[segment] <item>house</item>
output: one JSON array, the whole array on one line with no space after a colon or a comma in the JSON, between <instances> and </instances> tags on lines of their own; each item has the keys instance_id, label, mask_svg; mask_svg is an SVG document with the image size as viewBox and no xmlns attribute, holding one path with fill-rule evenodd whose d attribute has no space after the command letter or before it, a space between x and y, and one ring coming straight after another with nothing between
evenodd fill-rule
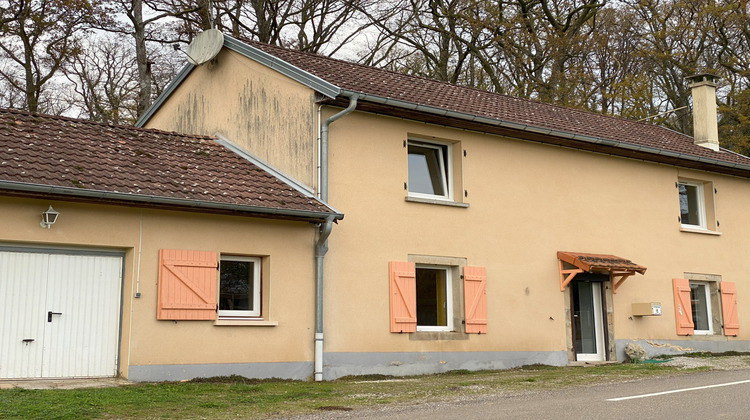
<instances>
[{"instance_id":1,"label":"house","mask_svg":"<svg viewBox=\"0 0 750 420\"><path fill-rule=\"evenodd\" d=\"M0 375L1 379L122 376L135 380L164 380L209 375L237 374L260 377L279 376L302 379L309 377L313 368L308 336L314 327L314 240L320 224L343 216L309 194L306 190L223 139L109 125L0 109L0 345ZM252 325L240 320L252 315ZM242 322L242 332L233 326Z\"/></svg>"},{"instance_id":2,"label":"house","mask_svg":"<svg viewBox=\"0 0 750 420\"><path fill-rule=\"evenodd\" d=\"M627 344L641 345L650 355L700 351L748 350L750 307L736 305L750 296L750 158L719 148L715 127L714 80L706 74L693 77L696 134L694 138L655 126L441 83L225 36L216 55L202 65L188 65L137 124L150 130L117 128L144 139L134 147L126 136L110 148L129 147L132 161L149 141L157 151L183 139L213 147L206 153L174 153L171 173L149 172L150 183L177 178L181 158L200 158L200 173L226 170L225 158L245 162L233 169L232 183L241 181L247 164L278 180L307 203L295 213L269 211L225 214L208 204L221 197L217 183L200 189L202 207L145 207L136 190L128 190L129 204L53 201L60 218L50 229L32 229L18 220L40 216L50 198L3 196L4 211L20 200L23 208L4 220L2 243L42 249L99 248L125 254L118 373L136 381L236 374L243 376L328 379L370 373L404 375L463 369L500 369L535 363L559 365L585 361L624 361ZM159 291L170 279L164 259L178 254L183 264L201 264L204 253L260 267L260 311L195 308L187 291L166 304ZM203 295L223 296L216 282ZM121 227L126 233L101 235L101 230ZM52 307L43 313L58 320ZM101 229L89 224L101 218Z\"/></svg>"},{"instance_id":3,"label":"house","mask_svg":"<svg viewBox=\"0 0 750 420\"><path fill-rule=\"evenodd\" d=\"M750 298L750 159L719 147L716 127L715 80L710 74L692 77L696 138L652 125L461 87L225 36L219 54L201 66L186 66L138 125L182 132L225 136L301 183L347 216L344 222L332 228L323 265L322 321L316 333L316 380L371 373L405 375L460 369L497 369L535 363L562 365L578 361L624 361L627 344L638 344L650 355L691 351L748 350L750 308L736 304Z\"/></svg>"}]
</instances>

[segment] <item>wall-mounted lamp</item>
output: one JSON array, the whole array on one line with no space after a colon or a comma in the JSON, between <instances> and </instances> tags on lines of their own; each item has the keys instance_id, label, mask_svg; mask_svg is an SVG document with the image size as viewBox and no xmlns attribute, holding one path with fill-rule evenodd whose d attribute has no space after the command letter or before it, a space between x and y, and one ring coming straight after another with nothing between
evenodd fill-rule
<instances>
[{"instance_id":1,"label":"wall-mounted lamp","mask_svg":"<svg viewBox=\"0 0 750 420\"><path fill-rule=\"evenodd\" d=\"M40 227L50 229L51 225L55 223L60 213L54 210L51 204L48 209L42 213L42 220L40 223Z\"/></svg>"}]
</instances>

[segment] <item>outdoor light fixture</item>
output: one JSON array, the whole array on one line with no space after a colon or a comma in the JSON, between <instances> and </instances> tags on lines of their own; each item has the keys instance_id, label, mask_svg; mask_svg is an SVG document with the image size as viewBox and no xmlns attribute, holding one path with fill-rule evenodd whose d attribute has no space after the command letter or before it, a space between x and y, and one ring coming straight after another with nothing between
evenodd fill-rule
<instances>
[{"instance_id":1,"label":"outdoor light fixture","mask_svg":"<svg viewBox=\"0 0 750 420\"><path fill-rule=\"evenodd\" d=\"M42 220L40 223L40 227L50 229L51 225L55 223L60 213L54 210L51 204L48 209L42 213Z\"/></svg>"}]
</instances>

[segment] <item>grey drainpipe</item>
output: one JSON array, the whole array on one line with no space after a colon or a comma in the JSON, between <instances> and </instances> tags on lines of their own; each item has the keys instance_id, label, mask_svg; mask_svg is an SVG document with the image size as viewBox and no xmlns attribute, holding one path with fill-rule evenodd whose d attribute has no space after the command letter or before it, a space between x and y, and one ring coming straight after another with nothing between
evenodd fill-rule
<instances>
[{"instance_id":1,"label":"grey drainpipe","mask_svg":"<svg viewBox=\"0 0 750 420\"><path fill-rule=\"evenodd\" d=\"M329 125L344 116L354 111L357 105L358 95L354 94L349 95L350 102L347 108L330 117L322 124L321 131L321 162L320 197L323 202L327 202L328 198L328 141Z\"/></svg>"},{"instance_id":2,"label":"grey drainpipe","mask_svg":"<svg viewBox=\"0 0 750 420\"><path fill-rule=\"evenodd\" d=\"M318 238L315 248L316 276L315 294L316 308L315 318L314 375L315 381L323 381L323 259L328 250L327 239L331 232L334 217L328 217L324 223L320 225ZM349 95L350 102L347 108L330 117L321 126L321 159L320 197L321 201L327 204L328 196L328 139L329 125L340 118L354 111L358 99L358 95Z\"/></svg>"}]
</instances>

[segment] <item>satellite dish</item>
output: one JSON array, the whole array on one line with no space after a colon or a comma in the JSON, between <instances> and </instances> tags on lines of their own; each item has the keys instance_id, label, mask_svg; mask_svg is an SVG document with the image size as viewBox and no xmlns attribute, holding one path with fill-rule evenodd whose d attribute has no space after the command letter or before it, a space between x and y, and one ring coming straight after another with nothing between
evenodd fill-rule
<instances>
[{"instance_id":1,"label":"satellite dish","mask_svg":"<svg viewBox=\"0 0 750 420\"><path fill-rule=\"evenodd\" d=\"M209 29L197 35L188 47L186 53L188 61L194 65L200 65L209 61L215 57L220 51L223 45L224 39L222 32L216 29Z\"/></svg>"}]
</instances>

